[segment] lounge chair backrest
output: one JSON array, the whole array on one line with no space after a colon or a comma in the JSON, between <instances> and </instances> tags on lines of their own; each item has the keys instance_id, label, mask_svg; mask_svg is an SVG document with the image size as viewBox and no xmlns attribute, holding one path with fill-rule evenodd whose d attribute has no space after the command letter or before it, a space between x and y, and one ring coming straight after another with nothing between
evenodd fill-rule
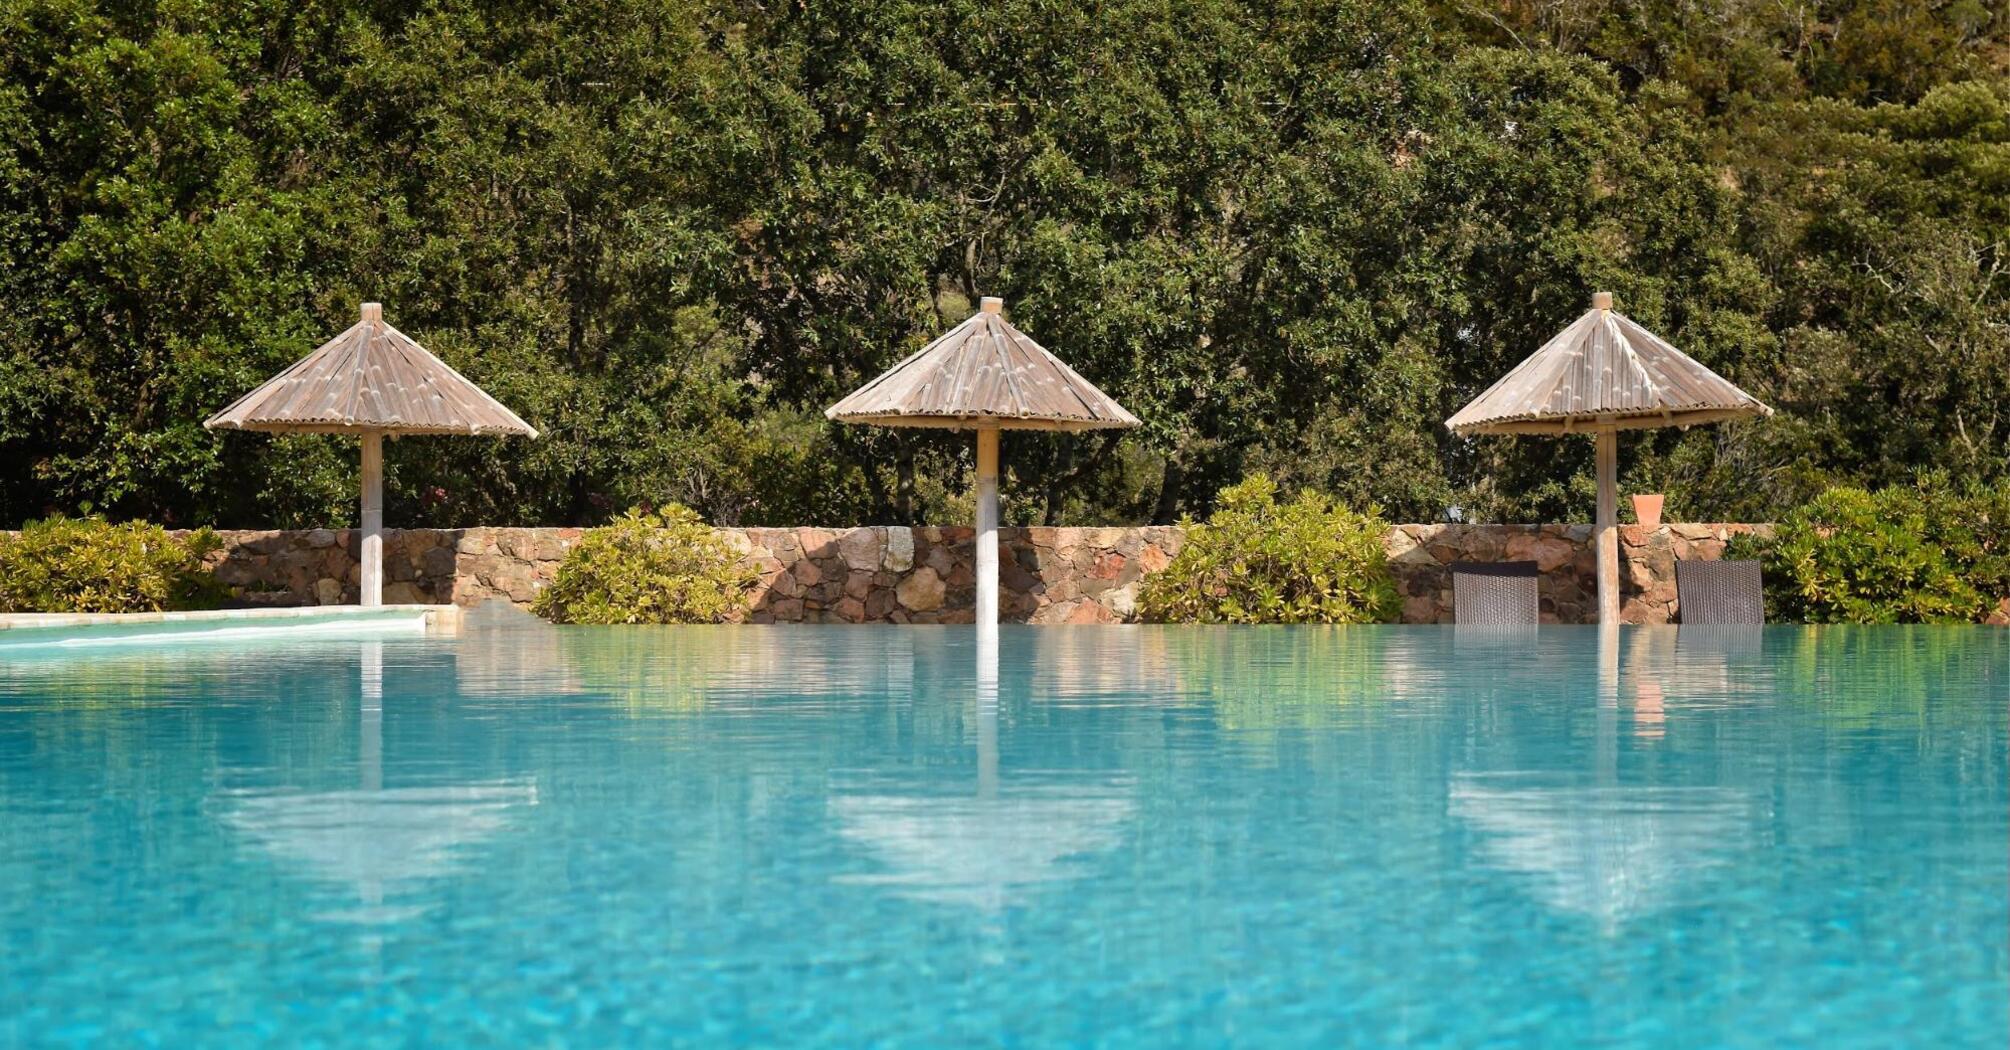
<instances>
[{"instance_id":1,"label":"lounge chair backrest","mask_svg":"<svg viewBox=\"0 0 2010 1050\"><path fill-rule=\"evenodd\" d=\"M1451 566L1454 594L1455 622L1464 625L1533 625L1539 623L1538 575L1536 562L1531 561L1473 562L1455 563Z\"/></svg>"},{"instance_id":2,"label":"lounge chair backrest","mask_svg":"<svg viewBox=\"0 0 2010 1050\"><path fill-rule=\"evenodd\" d=\"M1676 563L1677 587L1677 610L1680 623L1697 625L1764 624L1764 610L1760 562L1748 560L1726 561L1684 560Z\"/></svg>"}]
</instances>

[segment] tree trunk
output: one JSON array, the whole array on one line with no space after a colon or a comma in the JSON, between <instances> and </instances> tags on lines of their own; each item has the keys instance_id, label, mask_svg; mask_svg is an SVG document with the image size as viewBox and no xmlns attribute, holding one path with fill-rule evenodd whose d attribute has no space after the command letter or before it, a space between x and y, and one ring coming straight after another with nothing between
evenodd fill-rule
<instances>
[{"instance_id":1,"label":"tree trunk","mask_svg":"<svg viewBox=\"0 0 2010 1050\"><path fill-rule=\"evenodd\" d=\"M867 457L860 443L847 431L851 428L837 426L832 429L835 445L860 469L872 507L872 515L876 522L893 523L892 515L893 509L889 494L879 472L879 466Z\"/></svg>"},{"instance_id":2,"label":"tree trunk","mask_svg":"<svg viewBox=\"0 0 2010 1050\"><path fill-rule=\"evenodd\" d=\"M1169 457L1166 462L1155 509L1152 516L1152 525L1169 525L1174 523L1178 514L1184 477L1183 467L1177 460Z\"/></svg>"},{"instance_id":3,"label":"tree trunk","mask_svg":"<svg viewBox=\"0 0 2010 1050\"><path fill-rule=\"evenodd\" d=\"M1042 524L1049 527L1058 525L1063 486L1068 479L1073 458L1073 441L1064 441L1055 456L1055 460L1046 472L1046 481L1043 494Z\"/></svg>"},{"instance_id":4,"label":"tree trunk","mask_svg":"<svg viewBox=\"0 0 2010 1050\"><path fill-rule=\"evenodd\" d=\"M897 476L895 500L896 523L910 526L916 524L914 517L915 477L915 454L910 444L904 440L896 459Z\"/></svg>"}]
</instances>

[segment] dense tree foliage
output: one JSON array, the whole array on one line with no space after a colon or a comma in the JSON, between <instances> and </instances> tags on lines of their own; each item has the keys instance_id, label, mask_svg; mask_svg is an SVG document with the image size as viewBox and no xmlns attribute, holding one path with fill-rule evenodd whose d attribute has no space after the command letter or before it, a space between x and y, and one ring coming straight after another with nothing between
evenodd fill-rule
<instances>
[{"instance_id":1,"label":"dense tree foliage","mask_svg":"<svg viewBox=\"0 0 2010 1050\"><path fill-rule=\"evenodd\" d=\"M961 318L977 294L1004 295L1017 322L1147 421L1130 435L1010 437L1005 444L1007 517L1056 523L1170 520L1255 469L1408 519L1583 517L1590 505L1590 444L1579 439L1452 439L1439 421L1610 288L1624 310L1781 410L1770 422L1628 436L1623 485L1669 491L1671 514L1766 518L1834 483L1894 484L1927 467L1990 480L2010 476L2010 276L2010 19L2001 0L1832 0L1794 7L1747 0L1107 0L824 0L804 6L681 0L173 3L0 0L0 525L61 511L243 526L342 521L353 515L354 442L204 432L201 419L349 323L363 298L545 431L536 443L412 438L389 448L390 518L397 523L600 523L630 504L681 502L724 522L953 520L967 514L968 442L947 434L833 427L819 409Z\"/></svg>"}]
</instances>

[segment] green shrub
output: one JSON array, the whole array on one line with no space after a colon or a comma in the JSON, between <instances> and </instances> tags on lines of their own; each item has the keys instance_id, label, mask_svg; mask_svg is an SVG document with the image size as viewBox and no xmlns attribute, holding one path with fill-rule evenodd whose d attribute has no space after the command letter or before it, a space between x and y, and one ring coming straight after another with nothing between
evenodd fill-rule
<instances>
[{"instance_id":1,"label":"green shrub","mask_svg":"<svg viewBox=\"0 0 2010 1050\"><path fill-rule=\"evenodd\" d=\"M709 623L734 621L744 612L757 574L719 533L705 524L695 512L673 503L656 515L633 509L609 526L588 531L562 562L553 584L538 594L532 611L554 622L578 624Z\"/></svg>"},{"instance_id":2,"label":"green shrub","mask_svg":"<svg viewBox=\"0 0 2010 1050\"><path fill-rule=\"evenodd\" d=\"M1384 541L1388 527L1373 508L1362 515L1307 489L1291 503L1277 503L1275 483L1260 473L1220 493L1217 509L1203 525L1185 519L1186 545L1165 569L1146 578L1137 601L1142 618L1156 622L1209 623L1356 623L1393 621L1401 607L1387 564Z\"/></svg>"},{"instance_id":3,"label":"green shrub","mask_svg":"<svg viewBox=\"0 0 2010 1050\"><path fill-rule=\"evenodd\" d=\"M222 545L207 528L178 539L160 526L139 522L112 524L97 518L73 519L58 517L27 523L18 534L0 537L0 612L122 613L215 608L226 593L202 560Z\"/></svg>"},{"instance_id":4,"label":"green shrub","mask_svg":"<svg viewBox=\"0 0 2010 1050\"><path fill-rule=\"evenodd\" d=\"M1769 619L1818 623L1921 623L1978 621L1987 617L2010 591L2010 490L1975 487L1955 489L1944 476L1929 475L1914 487L1892 487L1874 492L1851 486L1834 487L1783 517L1773 538L1740 537L1726 556L1759 558L1766 574Z\"/></svg>"}]
</instances>

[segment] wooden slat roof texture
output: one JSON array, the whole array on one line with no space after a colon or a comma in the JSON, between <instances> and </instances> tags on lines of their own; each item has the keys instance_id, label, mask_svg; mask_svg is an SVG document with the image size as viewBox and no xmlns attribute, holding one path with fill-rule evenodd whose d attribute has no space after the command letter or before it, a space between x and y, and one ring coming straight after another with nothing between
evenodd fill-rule
<instances>
[{"instance_id":1,"label":"wooden slat roof texture","mask_svg":"<svg viewBox=\"0 0 2010 1050\"><path fill-rule=\"evenodd\" d=\"M1445 422L1459 434L1512 433L1564 433L1608 427L1623 429L1688 425L1726 419L1770 415L1773 410L1625 316L1610 309L1610 296L1601 292L1593 308Z\"/></svg>"},{"instance_id":2,"label":"wooden slat roof texture","mask_svg":"<svg viewBox=\"0 0 2010 1050\"><path fill-rule=\"evenodd\" d=\"M537 431L466 378L398 330L383 322L379 303L365 303L359 322L205 422L207 428L280 432L378 432L390 434L537 435Z\"/></svg>"},{"instance_id":3,"label":"wooden slat roof texture","mask_svg":"<svg viewBox=\"0 0 2010 1050\"><path fill-rule=\"evenodd\" d=\"M1078 430L1137 427L1140 421L1070 367L1003 319L1001 301L987 297L978 313L826 410L828 419L896 426L964 428L995 426L1005 429Z\"/></svg>"}]
</instances>

